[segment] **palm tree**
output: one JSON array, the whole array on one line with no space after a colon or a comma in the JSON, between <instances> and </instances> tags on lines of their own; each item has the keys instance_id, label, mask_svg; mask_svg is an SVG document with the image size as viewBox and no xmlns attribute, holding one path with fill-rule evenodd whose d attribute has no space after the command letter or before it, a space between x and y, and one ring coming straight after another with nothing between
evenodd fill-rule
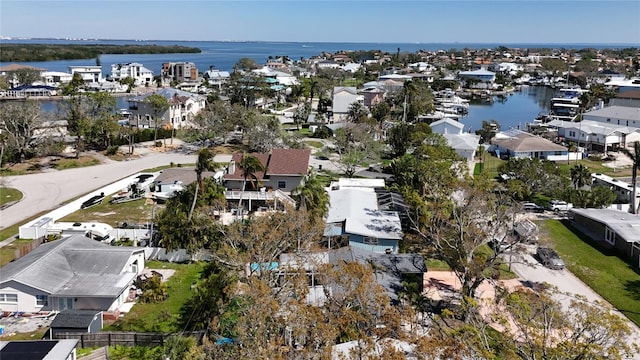
<instances>
[{"instance_id":1,"label":"palm tree","mask_svg":"<svg viewBox=\"0 0 640 360\"><path fill-rule=\"evenodd\" d=\"M198 158L197 158L195 170L197 178L197 184L195 189L193 201L190 210L188 217L188 220L191 220L192 216L198 197L199 190L204 191L203 186L202 172L212 170L215 168L215 163L213 160L215 154L206 148L203 148L198 151Z\"/></svg>"},{"instance_id":2,"label":"palm tree","mask_svg":"<svg viewBox=\"0 0 640 360\"><path fill-rule=\"evenodd\" d=\"M574 166L571 170L571 179L574 185L575 189L581 188L585 185L591 184L591 173L588 168L581 164Z\"/></svg>"},{"instance_id":3,"label":"palm tree","mask_svg":"<svg viewBox=\"0 0 640 360\"><path fill-rule=\"evenodd\" d=\"M256 184L261 185L261 180L255 175L259 172L266 172L266 168L256 156L243 154L241 159L238 164L238 166L242 173L243 179L241 195L239 200L238 207L238 214L240 208L246 187L247 180L250 181L253 189L257 188Z\"/></svg>"},{"instance_id":4,"label":"palm tree","mask_svg":"<svg viewBox=\"0 0 640 360\"><path fill-rule=\"evenodd\" d=\"M637 198L636 200L637 174L638 168L640 168L640 142L637 141L633 143L633 152L632 152L626 148L621 149L623 153L629 157L633 161L632 176L632 184L633 188L632 192L631 207L632 207L631 212L632 214L636 214L638 209L637 204L636 206Z\"/></svg>"},{"instance_id":5,"label":"palm tree","mask_svg":"<svg viewBox=\"0 0 640 360\"><path fill-rule=\"evenodd\" d=\"M298 210L302 209L309 212L313 219L321 219L327 214L329 203L329 196L322 183L312 170L309 174L299 186L293 189L292 193L297 199L297 208Z\"/></svg>"}]
</instances>

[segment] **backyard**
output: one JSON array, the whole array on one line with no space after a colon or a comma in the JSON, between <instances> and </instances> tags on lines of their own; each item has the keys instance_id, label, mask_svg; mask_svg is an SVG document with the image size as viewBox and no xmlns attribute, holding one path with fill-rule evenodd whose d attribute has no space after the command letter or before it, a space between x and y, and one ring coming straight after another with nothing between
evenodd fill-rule
<instances>
[{"instance_id":1,"label":"backyard","mask_svg":"<svg viewBox=\"0 0 640 360\"><path fill-rule=\"evenodd\" d=\"M169 278L167 282L167 292L168 296L166 300L155 303L138 303L134 305L130 312L113 324L105 327L104 331L124 331L147 332L157 332L168 333L181 331L180 325L180 310L184 306L191 296L191 285L198 281L202 272L205 268L207 264L206 262L198 262L186 264L182 264L156 261L147 261L145 267L151 269L171 269L175 270L174 275Z\"/></svg>"}]
</instances>

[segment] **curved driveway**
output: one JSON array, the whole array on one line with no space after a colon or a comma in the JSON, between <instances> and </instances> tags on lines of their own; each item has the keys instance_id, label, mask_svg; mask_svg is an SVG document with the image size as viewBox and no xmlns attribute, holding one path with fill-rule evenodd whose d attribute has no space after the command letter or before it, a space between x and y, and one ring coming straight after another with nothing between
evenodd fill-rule
<instances>
[{"instance_id":1,"label":"curved driveway","mask_svg":"<svg viewBox=\"0 0 640 360\"><path fill-rule=\"evenodd\" d=\"M0 229L17 224L41 212L53 209L65 202L143 170L159 166L167 165L171 163L195 163L197 155L188 155L178 152L170 152L162 153L148 152L140 158L126 161L105 163L98 165L87 167L25 175L4 177L4 185L17 189L23 193L23 197L21 201L0 211Z\"/></svg>"}]
</instances>

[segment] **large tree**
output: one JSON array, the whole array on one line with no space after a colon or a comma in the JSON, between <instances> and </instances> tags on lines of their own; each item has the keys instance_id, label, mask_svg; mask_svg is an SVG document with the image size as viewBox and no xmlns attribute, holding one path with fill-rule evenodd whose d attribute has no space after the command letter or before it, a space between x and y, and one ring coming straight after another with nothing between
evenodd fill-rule
<instances>
[{"instance_id":1,"label":"large tree","mask_svg":"<svg viewBox=\"0 0 640 360\"><path fill-rule=\"evenodd\" d=\"M169 108L170 106L169 102L166 97L159 94L152 94L144 99L144 102L148 104L151 109L153 115L154 125L154 147L157 140L158 130L158 122L162 122L162 117Z\"/></svg>"},{"instance_id":2,"label":"large tree","mask_svg":"<svg viewBox=\"0 0 640 360\"><path fill-rule=\"evenodd\" d=\"M261 180L257 173L263 172L262 173L266 172L266 168L264 164L255 156L251 155L243 154L240 160L236 165L240 170L243 178L241 193L239 201L237 210L239 216L241 212L242 202L246 188L248 180L253 190L257 190L257 187L261 184Z\"/></svg>"},{"instance_id":3,"label":"large tree","mask_svg":"<svg viewBox=\"0 0 640 360\"><path fill-rule=\"evenodd\" d=\"M579 189L586 185L590 185L592 181L591 178L591 172L588 168L581 164L571 167L571 180L574 185L575 189Z\"/></svg>"},{"instance_id":4,"label":"large tree","mask_svg":"<svg viewBox=\"0 0 640 360\"><path fill-rule=\"evenodd\" d=\"M2 119L0 122L0 133L3 139L3 152L6 145L6 154L9 154L10 161L21 162L35 154L35 148L37 144L33 141L36 134L36 130L43 124L43 115L39 103L29 100L22 102L4 102L0 103L0 111ZM0 163L3 161L0 157Z\"/></svg>"}]
</instances>

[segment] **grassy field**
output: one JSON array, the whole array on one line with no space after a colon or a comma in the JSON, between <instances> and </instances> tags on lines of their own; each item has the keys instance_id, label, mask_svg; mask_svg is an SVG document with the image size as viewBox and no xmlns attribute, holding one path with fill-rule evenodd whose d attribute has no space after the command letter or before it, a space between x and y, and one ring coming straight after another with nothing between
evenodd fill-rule
<instances>
[{"instance_id":1,"label":"grassy field","mask_svg":"<svg viewBox=\"0 0 640 360\"><path fill-rule=\"evenodd\" d=\"M626 177L631 176L632 169L629 166L622 168L619 167L615 169L611 167L603 165L603 161L597 161L586 159L582 160L577 161L579 162L572 161L568 163L564 161L556 162L559 168L565 173L570 174L570 169L577 165L577 164L581 164L588 168L592 173L598 173L607 175L613 177Z\"/></svg>"},{"instance_id":2,"label":"grassy field","mask_svg":"<svg viewBox=\"0 0 640 360\"><path fill-rule=\"evenodd\" d=\"M569 225L557 220L549 220L541 224L541 232L563 258L568 269L590 287L635 323L640 325L640 272L629 263L616 256L613 252L603 251L586 236L577 230L572 229Z\"/></svg>"},{"instance_id":3,"label":"grassy field","mask_svg":"<svg viewBox=\"0 0 640 360\"><path fill-rule=\"evenodd\" d=\"M176 270L175 274L168 279L168 297L165 301L157 303L137 303L127 315L110 326L105 327L105 331L126 331L149 332L176 332L182 330L179 325L180 321L179 314L182 307L189 299L191 295L190 287L192 283L197 282L207 263L202 262L187 264L180 264L156 261L147 261L145 267L152 269L172 269Z\"/></svg>"},{"instance_id":4,"label":"grassy field","mask_svg":"<svg viewBox=\"0 0 640 360\"><path fill-rule=\"evenodd\" d=\"M11 202L18 201L23 198L22 197L22 193L18 190L13 188L5 187L0 187L0 206L4 206L3 205Z\"/></svg>"},{"instance_id":5,"label":"grassy field","mask_svg":"<svg viewBox=\"0 0 640 360\"><path fill-rule=\"evenodd\" d=\"M152 217L152 213L157 213L165 206L161 205L155 205L155 211L153 203L148 203L146 199L140 199L118 204L110 204L111 196L106 196L102 203L85 209L80 209L60 219L59 222L93 222L91 221L106 223L115 227L120 222L126 222L130 224L135 223L141 223L150 222Z\"/></svg>"}]
</instances>

